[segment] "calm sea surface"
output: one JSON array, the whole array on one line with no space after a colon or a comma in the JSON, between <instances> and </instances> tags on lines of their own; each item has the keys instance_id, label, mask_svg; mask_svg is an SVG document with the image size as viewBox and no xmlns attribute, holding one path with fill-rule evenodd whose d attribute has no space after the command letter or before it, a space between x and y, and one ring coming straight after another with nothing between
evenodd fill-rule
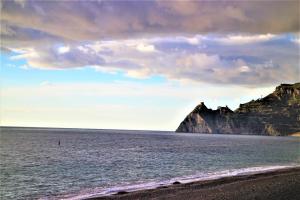
<instances>
[{"instance_id":1,"label":"calm sea surface","mask_svg":"<svg viewBox=\"0 0 300 200\"><path fill-rule=\"evenodd\" d=\"M237 174L300 164L300 139L293 137L275 137L251 136L187 134L168 132L137 131L101 130L67 129L43 129L21 128L1 128L0 138L1 168L0 178L1 182L0 193L1 199L41 199L82 198L97 194L111 194L121 190L132 190L156 187L161 184L169 184L176 180L185 181Z\"/></svg>"}]
</instances>

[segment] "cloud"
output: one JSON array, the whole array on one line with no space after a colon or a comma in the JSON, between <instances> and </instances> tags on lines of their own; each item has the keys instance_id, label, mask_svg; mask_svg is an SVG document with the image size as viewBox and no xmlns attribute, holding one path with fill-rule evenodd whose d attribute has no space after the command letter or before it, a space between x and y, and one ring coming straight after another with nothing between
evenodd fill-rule
<instances>
[{"instance_id":1,"label":"cloud","mask_svg":"<svg viewBox=\"0 0 300 200\"><path fill-rule=\"evenodd\" d=\"M298 37L293 38L292 41L293 42L296 44L300 45L300 35L298 35Z\"/></svg>"},{"instance_id":2,"label":"cloud","mask_svg":"<svg viewBox=\"0 0 300 200\"><path fill-rule=\"evenodd\" d=\"M267 85L272 85L277 83L289 81L294 82L299 79L299 58L297 46L289 39L289 35L283 35L274 37L269 35L249 36L237 36L239 43L234 42L229 45L224 43L224 39L230 38L223 36L205 36L198 35L189 37L159 37L147 39L143 38L139 39L100 41L85 43L78 46L65 44L50 48L28 49L11 49L19 54L11 59L26 59L28 63L31 67L44 69L63 69L83 67L91 67L98 71L106 73L114 73L119 72L131 77L142 79L152 76L159 75L171 80L205 82L216 84L238 84L250 86Z\"/></svg>"},{"instance_id":3,"label":"cloud","mask_svg":"<svg viewBox=\"0 0 300 200\"><path fill-rule=\"evenodd\" d=\"M70 47L68 46L63 46L58 48L58 52L59 54L63 54L69 52L70 51ZM80 50L80 49L79 48L79 50Z\"/></svg>"},{"instance_id":4,"label":"cloud","mask_svg":"<svg viewBox=\"0 0 300 200\"><path fill-rule=\"evenodd\" d=\"M14 44L15 41L19 41L23 38L34 41L55 38L64 41L89 41L93 40L129 38L140 36L144 37L148 36L169 34L174 35L202 33L250 33L265 34L269 33L274 34L299 31L299 1L218 1L124 1L64 1L60 2L48 1L14 1L4 0L2 4L1 24L3 28L1 35L4 39L4 44L9 46Z\"/></svg>"},{"instance_id":5,"label":"cloud","mask_svg":"<svg viewBox=\"0 0 300 200\"><path fill-rule=\"evenodd\" d=\"M239 66L239 71L242 72L249 72L252 70L247 66L241 66L240 68Z\"/></svg>"},{"instance_id":6,"label":"cloud","mask_svg":"<svg viewBox=\"0 0 300 200\"><path fill-rule=\"evenodd\" d=\"M299 48L296 44L299 39L289 39L289 34L295 35L299 30L299 1L224 1L220 2L212 1L79 1L64 1L60 2L46 1L25 1L2 1L1 26L1 50L10 51L16 54L10 59L25 59L29 67L43 69L62 69L92 67L96 70L107 73L121 72L130 77L141 78L157 75L165 77L171 80L205 82L216 84L268 85L281 82L299 80Z\"/></svg>"},{"instance_id":7,"label":"cloud","mask_svg":"<svg viewBox=\"0 0 300 200\"><path fill-rule=\"evenodd\" d=\"M48 47L42 48L44 47L34 49L34 48L15 49L11 49L11 51L15 52L20 54L11 57L12 60L25 59L30 67L34 68L47 69L59 69L76 68L88 66L93 65L101 65L105 63L104 59L99 55L95 54L91 54L88 52L81 51L80 49L73 47L63 46L58 47Z\"/></svg>"},{"instance_id":8,"label":"cloud","mask_svg":"<svg viewBox=\"0 0 300 200\"><path fill-rule=\"evenodd\" d=\"M141 51L142 52L154 52L155 51L155 47L152 45L139 44L138 46L137 44L137 50Z\"/></svg>"},{"instance_id":9,"label":"cloud","mask_svg":"<svg viewBox=\"0 0 300 200\"><path fill-rule=\"evenodd\" d=\"M234 35L225 37L220 39L219 41L225 44L229 44L240 45L250 43L265 42L275 38L276 36L277 35L269 34L263 34L259 35Z\"/></svg>"}]
</instances>

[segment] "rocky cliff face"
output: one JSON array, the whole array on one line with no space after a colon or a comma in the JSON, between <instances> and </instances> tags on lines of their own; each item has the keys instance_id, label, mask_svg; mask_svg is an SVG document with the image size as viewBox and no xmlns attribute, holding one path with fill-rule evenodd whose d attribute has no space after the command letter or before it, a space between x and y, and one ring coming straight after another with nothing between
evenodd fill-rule
<instances>
[{"instance_id":1,"label":"rocky cliff face","mask_svg":"<svg viewBox=\"0 0 300 200\"><path fill-rule=\"evenodd\" d=\"M220 107L216 110L208 109L202 101L184 120L177 129L176 132L210 133L223 134L238 134L273 135L288 135L300 131L300 83L293 84L282 84L276 88L274 92L263 98L240 105L234 112L227 107Z\"/></svg>"}]
</instances>

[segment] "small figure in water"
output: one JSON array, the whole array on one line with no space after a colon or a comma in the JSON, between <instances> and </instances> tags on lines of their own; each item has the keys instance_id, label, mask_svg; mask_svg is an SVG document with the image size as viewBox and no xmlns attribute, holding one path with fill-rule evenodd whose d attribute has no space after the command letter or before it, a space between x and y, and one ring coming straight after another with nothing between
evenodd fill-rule
<instances>
[{"instance_id":1,"label":"small figure in water","mask_svg":"<svg viewBox=\"0 0 300 200\"><path fill-rule=\"evenodd\" d=\"M58 144L60 147L60 141L59 139Z\"/></svg>"}]
</instances>

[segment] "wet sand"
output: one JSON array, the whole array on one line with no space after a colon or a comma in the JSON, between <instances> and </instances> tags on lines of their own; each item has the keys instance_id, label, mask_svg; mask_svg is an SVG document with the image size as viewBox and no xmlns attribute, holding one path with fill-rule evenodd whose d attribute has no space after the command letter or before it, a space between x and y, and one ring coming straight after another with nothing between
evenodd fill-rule
<instances>
[{"instance_id":1,"label":"wet sand","mask_svg":"<svg viewBox=\"0 0 300 200\"><path fill-rule=\"evenodd\" d=\"M294 168L283 169L266 172L262 172L250 175L244 175L229 177L206 181L199 181L190 183L182 184L179 183L168 186L164 186L154 189L144 190L127 193L126 191L120 192L120 194L116 194L111 196L91 198L88 200L126 200L149 199L156 200L161 199L168 200L166 199L179 200L253 200L300 200L300 167L296 167Z\"/></svg>"}]
</instances>

